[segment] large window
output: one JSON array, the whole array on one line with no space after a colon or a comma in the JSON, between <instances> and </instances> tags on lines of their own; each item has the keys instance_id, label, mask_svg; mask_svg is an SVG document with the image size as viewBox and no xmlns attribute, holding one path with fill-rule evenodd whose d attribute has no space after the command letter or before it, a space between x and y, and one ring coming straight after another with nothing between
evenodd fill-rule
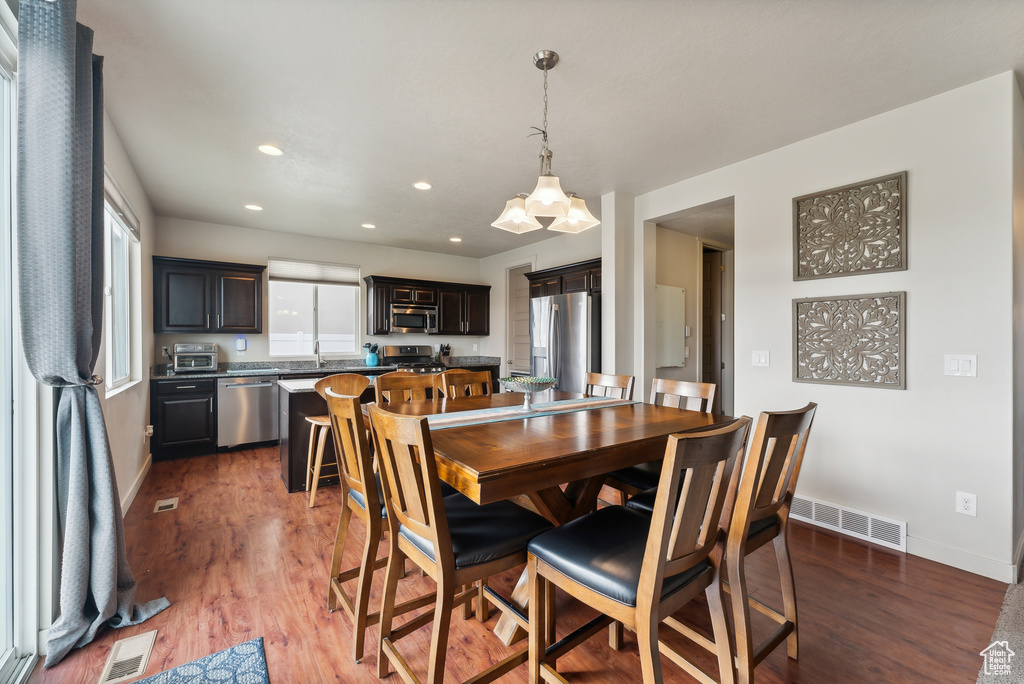
<instances>
[{"instance_id":1,"label":"large window","mask_svg":"<svg viewBox=\"0 0 1024 684\"><path fill-rule=\"evenodd\" d=\"M274 356L301 356L314 354L315 342L319 341L319 353L324 354L355 356L359 353L360 288L359 283L359 268L355 266L275 259L270 259L268 268L269 286L269 355Z\"/></svg>"},{"instance_id":2,"label":"large window","mask_svg":"<svg viewBox=\"0 0 1024 684\"><path fill-rule=\"evenodd\" d=\"M108 173L105 178L105 229L106 239L105 294L105 311L106 383L108 390L119 387L132 380L132 350L139 327L133 319L132 283L133 263L139 259L138 220L116 183Z\"/></svg>"}]
</instances>

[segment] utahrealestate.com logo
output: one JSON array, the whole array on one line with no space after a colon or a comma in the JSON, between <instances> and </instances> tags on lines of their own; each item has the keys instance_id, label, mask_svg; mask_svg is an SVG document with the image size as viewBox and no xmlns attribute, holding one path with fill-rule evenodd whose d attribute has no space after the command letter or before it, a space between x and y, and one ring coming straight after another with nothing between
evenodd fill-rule
<instances>
[{"instance_id":1,"label":"utahrealestate.com logo","mask_svg":"<svg viewBox=\"0 0 1024 684\"><path fill-rule=\"evenodd\" d=\"M986 675L1008 675L1011 671L1011 661L1015 654L1009 647L1008 641L996 641L991 644L979 654L984 658L984 664L983 673Z\"/></svg>"}]
</instances>

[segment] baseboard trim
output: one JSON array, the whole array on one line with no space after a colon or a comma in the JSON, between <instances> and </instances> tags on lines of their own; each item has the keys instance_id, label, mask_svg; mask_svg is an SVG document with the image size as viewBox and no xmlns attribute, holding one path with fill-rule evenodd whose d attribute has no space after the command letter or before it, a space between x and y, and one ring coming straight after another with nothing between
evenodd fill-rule
<instances>
[{"instance_id":1,"label":"baseboard trim","mask_svg":"<svg viewBox=\"0 0 1024 684\"><path fill-rule=\"evenodd\" d=\"M1002 582L1013 583L1016 567L1013 563L1000 562L993 559L980 556L908 535L907 540L907 549L908 553L993 579Z\"/></svg>"},{"instance_id":2,"label":"baseboard trim","mask_svg":"<svg viewBox=\"0 0 1024 684\"><path fill-rule=\"evenodd\" d=\"M121 502L122 518L126 515L149 471L152 464L152 454L147 454L146 459L143 466L132 485L123 497Z\"/></svg>"}]
</instances>

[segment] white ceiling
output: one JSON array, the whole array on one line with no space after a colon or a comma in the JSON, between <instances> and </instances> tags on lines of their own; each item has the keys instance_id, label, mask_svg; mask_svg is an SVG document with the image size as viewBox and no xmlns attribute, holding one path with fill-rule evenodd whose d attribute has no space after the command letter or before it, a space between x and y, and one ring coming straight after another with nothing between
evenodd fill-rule
<instances>
[{"instance_id":1,"label":"white ceiling","mask_svg":"<svg viewBox=\"0 0 1024 684\"><path fill-rule=\"evenodd\" d=\"M532 190L538 171L539 139L527 136L542 122L542 75L531 62L539 49L557 50L562 60L549 76L549 131L554 173L599 216L601 195L613 191L640 194L1010 69L1024 73L1024 3L1019 0L690 0L78 0L79 21L95 29L95 51L105 56L105 96L107 109L158 215L480 257L555 235L545 230L518 236L489 227L511 195ZM281 146L286 156L271 159L255 151L265 141ZM428 193L411 188L418 179L434 184ZM264 206L258 215L242 208L246 202Z\"/></svg>"}]
</instances>

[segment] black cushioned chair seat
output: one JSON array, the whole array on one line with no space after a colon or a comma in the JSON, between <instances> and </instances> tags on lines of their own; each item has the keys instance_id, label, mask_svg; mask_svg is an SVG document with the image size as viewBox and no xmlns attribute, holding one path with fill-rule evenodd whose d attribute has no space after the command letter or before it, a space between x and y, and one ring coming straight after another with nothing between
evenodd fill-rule
<instances>
[{"instance_id":1,"label":"black cushioned chair seat","mask_svg":"<svg viewBox=\"0 0 1024 684\"><path fill-rule=\"evenodd\" d=\"M654 502L657 494L657 489L655 488L640 493L629 499L626 505L630 508L651 515L653 511ZM752 523L748 534L748 538L755 536L778 522L777 516L769 517Z\"/></svg>"},{"instance_id":2,"label":"black cushioned chair seat","mask_svg":"<svg viewBox=\"0 0 1024 684\"><path fill-rule=\"evenodd\" d=\"M638 586L650 525L650 516L641 512L620 506L608 506L538 536L528 546L529 551L557 571L595 592L626 605L636 606ZM686 572L664 579L662 597L668 596L688 583L710 566L706 560Z\"/></svg>"},{"instance_id":3,"label":"black cushioned chair seat","mask_svg":"<svg viewBox=\"0 0 1024 684\"><path fill-rule=\"evenodd\" d=\"M617 470L609 473L608 478L641 490L645 490L657 486L660 478L662 463L661 459Z\"/></svg>"},{"instance_id":4,"label":"black cushioned chair seat","mask_svg":"<svg viewBox=\"0 0 1024 684\"><path fill-rule=\"evenodd\" d=\"M446 497L455 494L459 494L458 490L444 482L441 482L440 485L442 497ZM351 489L349 494L359 507L365 509L365 501L362 494ZM384 497L381 479L379 474L375 474L376 485L380 501L384 502ZM386 506L381 505L381 517L386 519Z\"/></svg>"},{"instance_id":5,"label":"black cushioned chair seat","mask_svg":"<svg viewBox=\"0 0 1024 684\"><path fill-rule=\"evenodd\" d=\"M456 568L463 568L504 557L523 550L534 536L551 529L551 523L541 516L526 510L508 501L501 501L480 506L463 495L445 497L444 502L454 555ZM401 526L400 534L431 558L435 558L432 543Z\"/></svg>"}]
</instances>

